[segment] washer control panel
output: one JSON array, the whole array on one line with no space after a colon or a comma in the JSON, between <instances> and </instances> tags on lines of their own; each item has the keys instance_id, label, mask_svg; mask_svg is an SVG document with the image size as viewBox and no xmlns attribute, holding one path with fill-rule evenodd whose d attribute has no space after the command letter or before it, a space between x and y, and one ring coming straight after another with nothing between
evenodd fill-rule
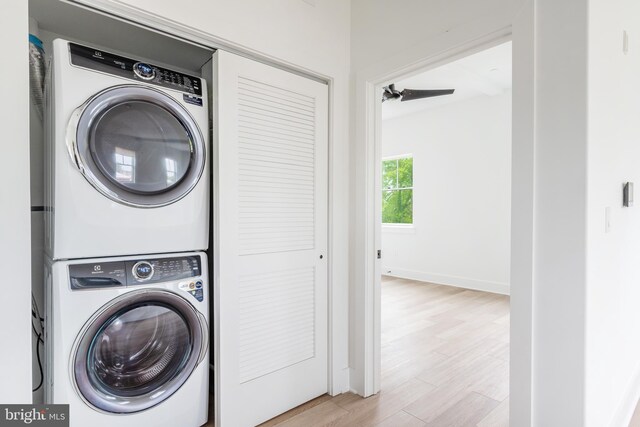
<instances>
[{"instance_id":1,"label":"washer control panel","mask_svg":"<svg viewBox=\"0 0 640 427\"><path fill-rule=\"evenodd\" d=\"M70 58L73 65L130 79L145 82L159 86L184 92L201 97L202 93L202 82L200 78L132 59L89 47L69 42Z\"/></svg>"},{"instance_id":2,"label":"washer control panel","mask_svg":"<svg viewBox=\"0 0 640 427\"><path fill-rule=\"evenodd\" d=\"M150 279L153 277L154 271L153 265L147 261L140 261L134 265L132 269L132 273L135 278L140 281L145 281Z\"/></svg>"},{"instance_id":3,"label":"washer control panel","mask_svg":"<svg viewBox=\"0 0 640 427\"><path fill-rule=\"evenodd\" d=\"M96 263L73 264L69 265L69 273L71 289L87 289L120 286L134 286L140 284L144 284L174 281L199 277L202 273L201 258L197 256L180 256L175 257L144 259L137 259L121 261L112 261ZM194 284L200 281L193 279Z\"/></svg>"},{"instance_id":4,"label":"washer control panel","mask_svg":"<svg viewBox=\"0 0 640 427\"><path fill-rule=\"evenodd\" d=\"M196 256L187 256L183 257L177 257L142 260L137 260L125 261L125 269L127 273L127 284L132 285L142 283L152 283L172 281L199 276L201 275L200 257Z\"/></svg>"}]
</instances>

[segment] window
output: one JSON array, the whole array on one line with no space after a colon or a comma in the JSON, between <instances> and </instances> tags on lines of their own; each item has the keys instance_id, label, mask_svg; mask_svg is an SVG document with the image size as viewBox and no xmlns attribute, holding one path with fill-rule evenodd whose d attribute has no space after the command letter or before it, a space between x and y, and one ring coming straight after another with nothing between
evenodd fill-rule
<instances>
[{"instance_id":1,"label":"window","mask_svg":"<svg viewBox=\"0 0 640 427\"><path fill-rule=\"evenodd\" d=\"M125 183L130 183L134 182L135 162L135 151L124 149L120 147L115 147L114 157L115 157L116 172L115 177L118 182Z\"/></svg>"},{"instance_id":2,"label":"window","mask_svg":"<svg viewBox=\"0 0 640 427\"><path fill-rule=\"evenodd\" d=\"M174 159L169 158L165 158L166 180L167 186L171 186L172 185L176 182L177 172L177 161Z\"/></svg>"},{"instance_id":3,"label":"window","mask_svg":"<svg viewBox=\"0 0 640 427\"><path fill-rule=\"evenodd\" d=\"M413 159L411 155L390 159L385 159L382 163L382 222L385 224L413 224Z\"/></svg>"}]
</instances>

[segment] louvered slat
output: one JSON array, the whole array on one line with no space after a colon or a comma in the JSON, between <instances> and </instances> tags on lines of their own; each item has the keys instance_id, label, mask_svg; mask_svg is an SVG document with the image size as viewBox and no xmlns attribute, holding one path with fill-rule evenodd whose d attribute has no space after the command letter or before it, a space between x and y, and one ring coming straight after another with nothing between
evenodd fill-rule
<instances>
[{"instance_id":1,"label":"louvered slat","mask_svg":"<svg viewBox=\"0 0 640 427\"><path fill-rule=\"evenodd\" d=\"M312 97L252 80L240 76L238 80L238 131L239 217L238 232L240 255L248 255L306 249L313 249L315 237L314 215L315 141L315 103Z\"/></svg>"},{"instance_id":2,"label":"louvered slat","mask_svg":"<svg viewBox=\"0 0 640 427\"><path fill-rule=\"evenodd\" d=\"M315 355L315 267L292 269L257 275L243 275L238 280L239 309L239 341L238 346L240 382L243 383L310 358Z\"/></svg>"}]
</instances>

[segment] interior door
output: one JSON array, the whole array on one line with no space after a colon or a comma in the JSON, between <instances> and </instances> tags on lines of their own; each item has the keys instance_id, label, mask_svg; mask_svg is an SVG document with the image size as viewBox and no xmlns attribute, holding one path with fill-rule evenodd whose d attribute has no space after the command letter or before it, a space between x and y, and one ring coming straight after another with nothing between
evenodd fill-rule
<instances>
[{"instance_id":1,"label":"interior door","mask_svg":"<svg viewBox=\"0 0 640 427\"><path fill-rule=\"evenodd\" d=\"M213 75L217 109L213 125L217 138L216 166L214 170L215 264L214 322L215 326L214 362L216 366L216 425L239 427L256 425L326 392L328 379L327 350L327 193L328 87L324 84L226 52L218 51L214 56Z\"/></svg>"}]
</instances>

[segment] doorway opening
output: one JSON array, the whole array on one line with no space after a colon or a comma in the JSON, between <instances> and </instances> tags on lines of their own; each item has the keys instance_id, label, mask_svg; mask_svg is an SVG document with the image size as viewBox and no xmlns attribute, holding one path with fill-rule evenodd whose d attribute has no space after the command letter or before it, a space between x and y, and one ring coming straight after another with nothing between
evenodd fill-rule
<instances>
[{"instance_id":1,"label":"doorway opening","mask_svg":"<svg viewBox=\"0 0 640 427\"><path fill-rule=\"evenodd\" d=\"M381 250L380 279L379 388L381 392L407 397L402 413L428 424L449 425L509 425L509 356L511 231L512 49L510 40L433 68L397 78L382 85L382 97L378 183Z\"/></svg>"}]
</instances>

